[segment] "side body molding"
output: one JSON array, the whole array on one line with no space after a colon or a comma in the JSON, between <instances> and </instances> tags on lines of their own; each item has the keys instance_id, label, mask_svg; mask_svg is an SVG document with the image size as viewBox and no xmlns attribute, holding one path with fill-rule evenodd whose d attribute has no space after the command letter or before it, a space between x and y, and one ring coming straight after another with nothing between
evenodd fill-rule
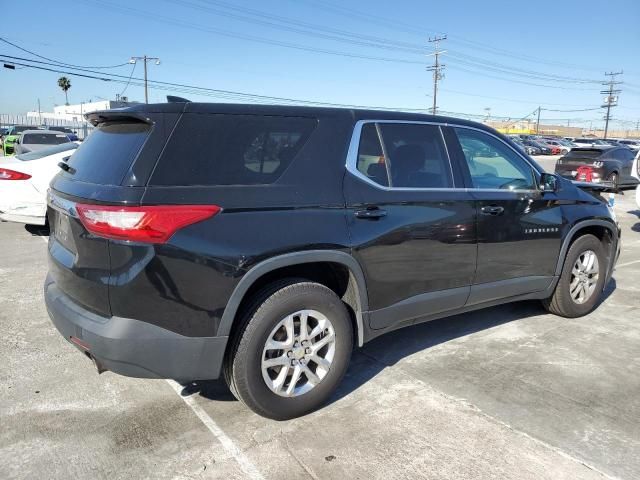
<instances>
[{"instance_id":1,"label":"side body molding","mask_svg":"<svg viewBox=\"0 0 640 480\"><path fill-rule=\"evenodd\" d=\"M243 276L230 297L221 320L217 335L222 336L229 335L240 304L251 285L263 275L279 268L307 263L328 262L341 264L348 268L350 273L350 280L354 282L357 289L356 296L357 306L355 310L358 346L363 346L364 330L363 316L368 312L368 300L365 279L360 265L349 253L333 250L308 250L310 251L295 252L281 255L264 260L253 267Z\"/></svg>"},{"instance_id":2,"label":"side body molding","mask_svg":"<svg viewBox=\"0 0 640 480\"><path fill-rule=\"evenodd\" d=\"M583 228L591 226L601 226L606 228L611 231L612 240L611 249L609 253L609 262L607 274L605 281L605 285L606 285L612 273L615 263L615 254L618 242L618 232L617 227L613 222L597 219L589 219L591 220L578 221L570 230L564 239L561 247L555 272L558 277L561 274L564 264L566 254L572 240L575 236L576 232Z\"/></svg>"}]
</instances>

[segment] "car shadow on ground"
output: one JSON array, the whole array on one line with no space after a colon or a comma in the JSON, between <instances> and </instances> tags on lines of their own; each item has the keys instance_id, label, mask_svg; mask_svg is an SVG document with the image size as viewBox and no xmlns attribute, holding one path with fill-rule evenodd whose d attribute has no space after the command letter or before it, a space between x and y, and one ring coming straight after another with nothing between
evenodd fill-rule
<instances>
[{"instance_id":1,"label":"car shadow on ground","mask_svg":"<svg viewBox=\"0 0 640 480\"><path fill-rule=\"evenodd\" d=\"M25 229L30 235L35 236L49 236L50 232L49 228L48 226L38 225L31 225L25 224L24 227Z\"/></svg>"},{"instance_id":2,"label":"car shadow on ground","mask_svg":"<svg viewBox=\"0 0 640 480\"><path fill-rule=\"evenodd\" d=\"M403 328L379 337L368 343L362 348L355 350L346 376L328 403L334 403L364 385L386 368L409 356L455 339L515 321L526 321L530 318L547 314L540 301L530 300L497 306L435 320ZM235 401L224 380L221 378L216 380L206 380L183 383L182 396L197 394L207 399L217 401ZM613 278L604 290L602 303L616 290L616 282Z\"/></svg>"}]
</instances>

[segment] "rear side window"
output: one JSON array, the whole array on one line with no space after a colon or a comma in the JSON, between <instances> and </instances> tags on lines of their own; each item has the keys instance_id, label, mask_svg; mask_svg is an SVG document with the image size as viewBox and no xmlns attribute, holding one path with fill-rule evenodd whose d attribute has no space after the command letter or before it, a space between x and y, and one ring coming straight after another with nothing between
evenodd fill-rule
<instances>
[{"instance_id":1,"label":"rear side window","mask_svg":"<svg viewBox=\"0 0 640 480\"><path fill-rule=\"evenodd\" d=\"M120 185L128 170L137 156L150 132L150 128L148 124L136 122L124 123L120 122L116 123L107 122L98 126L78 148L66 163L73 168L72 173L62 172L62 174L78 181L107 185Z\"/></svg>"},{"instance_id":2,"label":"rear side window","mask_svg":"<svg viewBox=\"0 0 640 480\"><path fill-rule=\"evenodd\" d=\"M379 137L374 123L367 123L362 126L357 163L357 170L363 174L370 180L383 186L388 186L388 176L386 163Z\"/></svg>"},{"instance_id":3,"label":"rear side window","mask_svg":"<svg viewBox=\"0 0 640 480\"><path fill-rule=\"evenodd\" d=\"M256 185L273 183L280 177L304 145L317 124L317 119L297 117L208 114L185 114L176 128L153 174L150 184L183 186L192 185Z\"/></svg>"}]
</instances>

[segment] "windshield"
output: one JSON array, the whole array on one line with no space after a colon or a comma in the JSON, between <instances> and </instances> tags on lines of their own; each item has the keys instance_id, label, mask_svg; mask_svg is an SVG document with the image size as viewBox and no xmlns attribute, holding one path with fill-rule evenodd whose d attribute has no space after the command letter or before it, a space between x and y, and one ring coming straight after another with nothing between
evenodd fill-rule
<instances>
[{"instance_id":1,"label":"windshield","mask_svg":"<svg viewBox=\"0 0 640 480\"><path fill-rule=\"evenodd\" d=\"M28 144L35 145L33 144L44 145L55 145L65 143L67 143L69 140L67 136L63 134L39 133L32 133L30 134L25 134L22 140L22 144Z\"/></svg>"},{"instance_id":2,"label":"windshield","mask_svg":"<svg viewBox=\"0 0 640 480\"><path fill-rule=\"evenodd\" d=\"M77 143L71 142L67 142L61 144L39 150L35 152L26 153L17 155L15 158L21 161L30 161L35 160L66 151L70 151L74 150L79 147Z\"/></svg>"},{"instance_id":3,"label":"windshield","mask_svg":"<svg viewBox=\"0 0 640 480\"><path fill-rule=\"evenodd\" d=\"M53 126L48 128L50 129L48 130L61 131L59 132L70 133L74 133L71 129L64 127L57 127Z\"/></svg>"}]
</instances>

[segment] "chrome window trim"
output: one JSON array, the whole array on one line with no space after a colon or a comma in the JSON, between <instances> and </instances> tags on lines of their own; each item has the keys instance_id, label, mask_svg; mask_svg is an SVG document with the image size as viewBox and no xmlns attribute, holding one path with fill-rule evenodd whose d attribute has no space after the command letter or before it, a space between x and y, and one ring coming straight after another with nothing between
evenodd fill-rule
<instances>
[{"instance_id":1,"label":"chrome window trim","mask_svg":"<svg viewBox=\"0 0 640 480\"><path fill-rule=\"evenodd\" d=\"M542 173L520 152L516 149L497 136L482 129L475 127L444 122L405 120L371 119L356 120L348 148L345 168L350 174L376 188L385 191L432 191L471 192L475 191L482 192L498 192L525 193L540 192L540 189L518 189L514 190L500 189L468 188L455 187L455 178L446 140L442 131L442 127L448 126L456 128L464 128L477 131L489 135L506 146L518 156L525 161L528 166L538 175ZM426 187L422 188L402 187L384 186L377 183L372 180L357 169L358 153L362 128L366 123L383 124L408 124L431 125L438 126L444 144L452 179L453 187L443 188L444 187L434 188ZM534 176L536 182L539 180L535 174Z\"/></svg>"}]
</instances>

